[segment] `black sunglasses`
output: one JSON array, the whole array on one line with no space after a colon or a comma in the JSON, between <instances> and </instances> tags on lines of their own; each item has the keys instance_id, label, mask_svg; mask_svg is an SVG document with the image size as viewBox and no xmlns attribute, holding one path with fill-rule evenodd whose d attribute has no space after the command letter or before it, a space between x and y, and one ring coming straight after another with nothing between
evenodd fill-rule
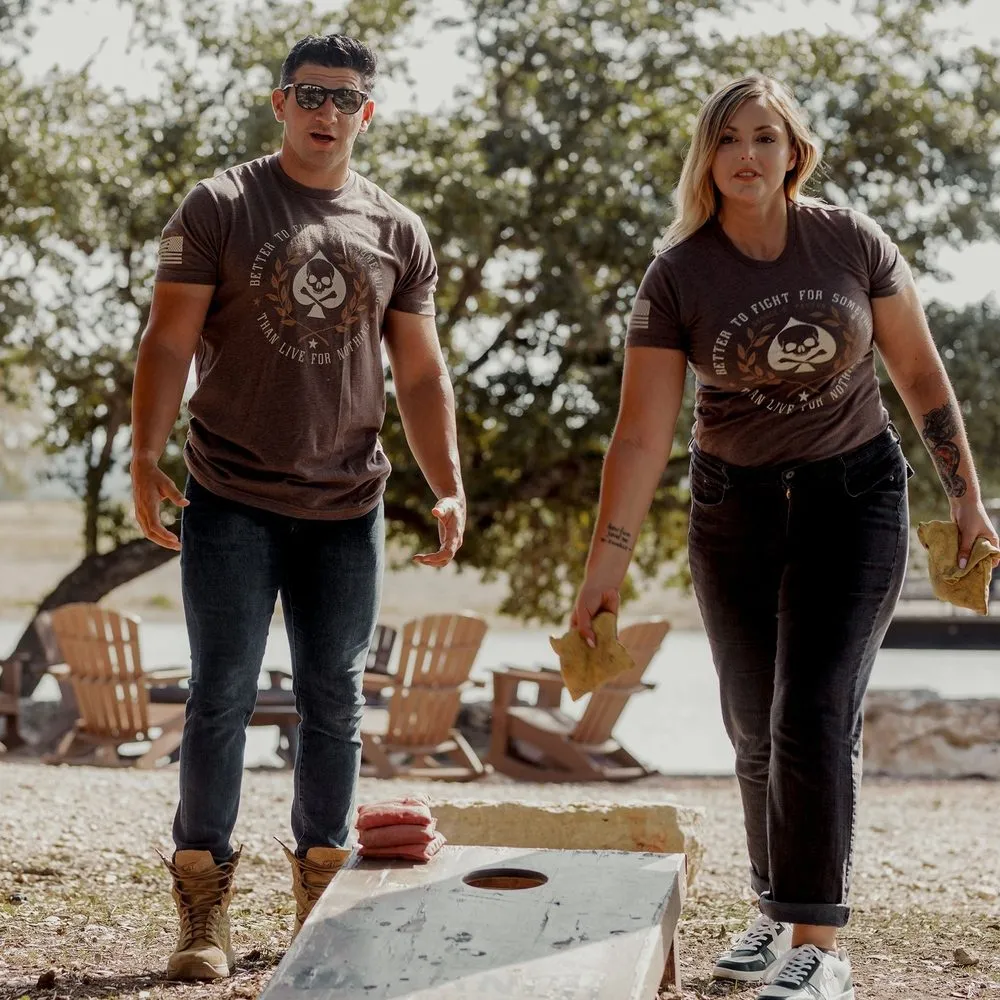
<instances>
[{"instance_id":1,"label":"black sunglasses","mask_svg":"<svg viewBox=\"0 0 1000 1000\"><path fill-rule=\"evenodd\" d=\"M369 94L349 88L337 88L331 89L318 85L306 83L296 83L284 86L280 89L285 92L294 88L296 101L300 108L307 110L315 110L320 108L325 102L328 96L332 98L335 108L343 114L352 115L358 112L368 99Z\"/></svg>"}]
</instances>

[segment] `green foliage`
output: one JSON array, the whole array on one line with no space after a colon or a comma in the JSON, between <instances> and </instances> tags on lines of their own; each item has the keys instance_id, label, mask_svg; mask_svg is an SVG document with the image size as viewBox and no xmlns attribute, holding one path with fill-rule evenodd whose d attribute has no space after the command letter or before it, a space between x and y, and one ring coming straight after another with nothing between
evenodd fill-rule
<instances>
[{"instance_id":1,"label":"green foliage","mask_svg":"<svg viewBox=\"0 0 1000 1000\"><path fill-rule=\"evenodd\" d=\"M975 458L984 498L1000 497L1000 408L997 394L1000 383L1000 306L994 298L982 302L957 311L932 302L928 308L928 318L944 363L958 396L971 449ZM882 392L891 416L900 433L907 457L916 474L910 481L911 521L948 518L948 502L933 464L894 387L885 377L882 381Z\"/></svg>"},{"instance_id":2,"label":"green foliage","mask_svg":"<svg viewBox=\"0 0 1000 1000\"><path fill-rule=\"evenodd\" d=\"M917 271L931 271L936 248L996 234L998 180L989 156L998 130L997 54L973 47L948 58L938 52L926 20L942 3L869 5L882 19L877 41L797 32L727 42L698 28L698 12L732 10L727 3L576 2L569 8L555 0L475 0L466 53L481 66L478 85L446 123L413 116L373 134L364 155L367 170L425 218L441 260L440 323L455 369L472 520L462 561L511 575L505 611L551 619L562 616L582 572L602 460L616 414L624 328L634 291L672 211L670 196L700 102L723 80L757 69L784 78L807 105L825 149L825 169L816 179L816 194L867 210L888 227ZM684 453L691 422L690 398L678 424L675 453L642 534L630 587L684 553ZM388 497L412 508L426 495L396 423L388 423L386 438L396 469ZM995 406L990 385L959 383L959 393L972 407ZM1000 347L984 335L984 351Z\"/></svg>"},{"instance_id":3,"label":"green foliage","mask_svg":"<svg viewBox=\"0 0 1000 1000\"><path fill-rule=\"evenodd\" d=\"M726 41L702 25L743 5L724 0L469 0L464 18L465 54L479 68L471 87L447 113L379 118L356 150L356 166L423 217L440 262L439 326L455 379L470 517L462 564L511 580L505 610L525 618L561 619L580 577L595 511L602 459L616 417L625 319L656 240L671 218L671 196L698 106L718 82L754 69L788 81L810 111L826 155L815 192L869 211L894 235L917 271L933 271L936 249L998 235L998 179L991 159L1000 120L999 53L976 46L942 47L928 20L946 1L859 3L877 23L870 39L796 32ZM107 500L107 482L127 457L129 396L136 340L146 318L159 229L196 179L276 148L279 136L266 98L288 45L309 30L348 30L372 41L393 71L414 14L433 10L428 0L351 7L338 23L311 7L260 0L235 20L219 0L183 8L133 0L143 40L159 52L160 91L148 101L101 91L83 73L28 85L0 61L5 88L0 103L0 299L1 385L13 394L13 369L34 371L33 400L51 413L42 437L53 455L83 455L80 467L61 469L85 504L88 552L115 546L132 531L122 509ZM1000 353L995 306L957 312L935 308L930 313L966 411L981 468L997 467L995 368ZM629 589L666 567L682 576L687 499L683 481L690 400L678 426L677 445L639 542ZM394 466L386 504L396 538L417 545L436 537L429 495L391 409L383 437ZM931 474L919 477L915 511L934 503ZM180 423L166 462L179 478Z\"/></svg>"}]
</instances>

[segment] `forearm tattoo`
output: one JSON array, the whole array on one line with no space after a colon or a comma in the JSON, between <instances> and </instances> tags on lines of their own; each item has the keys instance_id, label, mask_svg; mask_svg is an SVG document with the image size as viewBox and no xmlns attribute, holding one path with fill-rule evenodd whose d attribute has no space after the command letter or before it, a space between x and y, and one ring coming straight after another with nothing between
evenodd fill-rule
<instances>
[{"instance_id":1,"label":"forearm tattoo","mask_svg":"<svg viewBox=\"0 0 1000 1000\"><path fill-rule=\"evenodd\" d=\"M622 527L609 523L603 536L601 541L631 553L632 547L632 535Z\"/></svg>"},{"instance_id":2,"label":"forearm tattoo","mask_svg":"<svg viewBox=\"0 0 1000 1000\"><path fill-rule=\"evenodd\" d=\"M961 457L959 449L954 441L959 432L959 418L954 405L949 402L925 414L923 436L928 445L946 493L950 497L960 498L966 493L967 483L957 472Z\"/></svg>"}]
</instances>

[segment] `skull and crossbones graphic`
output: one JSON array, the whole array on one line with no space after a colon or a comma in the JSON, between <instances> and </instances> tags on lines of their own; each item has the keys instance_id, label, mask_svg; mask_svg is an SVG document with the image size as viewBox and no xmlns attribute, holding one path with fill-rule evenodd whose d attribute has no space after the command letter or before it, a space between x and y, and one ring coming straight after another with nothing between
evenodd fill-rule
<instances>
[{"instance_id":1,"label":"skull and crossbones graphic","mask_svg":"<svg viewBox=\"0 0 1000 1000\"><path fill-rule=\"evenodd\" d=\"M325 310L332 310L341 304L346 296L346 282L339 270L325 257L320 250L296 272L292 290L295 298L301 305L310 307L308 314L310 318L325 319Z\"/></svg>"},{"instance_id":2,"label":"skull and crossbones graphic","mask_svg":"<svg viewBox=\"0 0 1000 1000\"><path fill-rule=\"evenodd\" d=\"M767 353L767 361L774 371L792 371L800 373L813 372L817 366L833 359L837 350L836 342L828 331L814 324L806 323L790 318L783 329L772 340Z\"/></svg>"}]
</instances>

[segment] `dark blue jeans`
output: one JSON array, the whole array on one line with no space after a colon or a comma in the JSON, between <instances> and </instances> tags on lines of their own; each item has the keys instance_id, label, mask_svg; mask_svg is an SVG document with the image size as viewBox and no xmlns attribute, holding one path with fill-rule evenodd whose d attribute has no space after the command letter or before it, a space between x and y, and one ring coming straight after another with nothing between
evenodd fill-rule
<instances>
[{"instance_id":1,"label":"dark blue jeans","mask_svg":"<svg viewBox=\"0 0 1000 1000\"><path fill-rule=\"evenodd\" d=\"M860 781L863 700L877 651L892 616L905 573L908 532L906 481L910 472L892 427L858 449L823 461L764 468L736 467L692 448L689 555L692 577L719 678L723 716L736 756L736 770L742 795L753 886L765 914L778 921L843 927L849 919L849 893Z\"/></svg>"},{"instance_id":2,"label":"dark blue jeans","mask_svg":"<svg viewBox=\"0 0 1000 1000\"><path fill-rule=\"evenodd\" d=\"M291 824L299 855L312 846L345 846L350 832L360 761L363 669L377 618L383 567L384 527L382 504L363 517L345 520L307 520L280 515L221 498L189 478L186 494L191 503L183 510L181 564L183 598L192 658L192 673L180 758L180 799L172 828L176 849L210 850L218 863L228 858L239 807L247 726L253 713L267 635L276 600L280 594L291 651L295 700L300 719Z\"/></svg>"}]
</instances>

